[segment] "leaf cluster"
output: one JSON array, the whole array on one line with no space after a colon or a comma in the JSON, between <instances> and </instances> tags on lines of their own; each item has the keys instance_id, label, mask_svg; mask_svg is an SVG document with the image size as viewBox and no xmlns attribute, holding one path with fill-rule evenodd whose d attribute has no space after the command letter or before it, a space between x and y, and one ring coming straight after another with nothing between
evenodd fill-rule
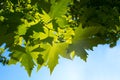
<instances>
[{"instance_id":1,"label":"leaf cluster","mask_svg":"<svg viewBox=\"0 0 120 80\"><path fill-rule=\"evenodd\" d=\"M0 43L1 47L5 42L5 49L7 49L10 51L9 55L10 59L9 60L5 57L4 60L8 60L7 65L15 64L19 62L21 63L21 66L24 66L30 77L32 69L36 66L38 71L42 66L46 66L49 67L51 74L54 69L54 68L58 63L59 56L61 56L68 59L73 59L75 55L79 56L79 57L85 61L86 61L88 54L85 50L93 50L93 46L94 47L100 44L110 44L110 48L116 45L116 43L120 36L120 6L118 5L120 2L119 0L65 0L2 0L4 1L0 1ZM0 60L2 63L3 59L2 53L3 55L4 53L1 48L0 51Z\"/></svg>"}]
</instances>

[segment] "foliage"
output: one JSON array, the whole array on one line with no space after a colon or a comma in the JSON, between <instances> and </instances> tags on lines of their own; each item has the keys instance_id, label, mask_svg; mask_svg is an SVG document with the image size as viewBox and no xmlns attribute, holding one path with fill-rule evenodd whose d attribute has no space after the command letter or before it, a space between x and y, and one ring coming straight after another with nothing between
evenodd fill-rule
<instances>
[{"instance_id":1,"label":"foliage","mask_svg":"<svg viewBox=\"0 0 120 80\"><path fill-rule=\"evenodd\" d=\"M38 70L43 66L48 66L50 69L51 74L54 68L58 63L58 60L59 56L70 59L74 58L75 55L79 56L79 57L85 61L86 61L87 57L88 54L87 54L86 50L91 50L96 46L99 44L110 44L110 47L115 47L116 43L120 36L120 1L118 0L4 0L0 1L0 43L1 47L4 43L6 44L4 49L0 47L0 62L10 65L11 64L15 64L19 61L23 67L24 66L30 77L32 69L33 69L36 65ZM9 55L10 59L6 59L8 58L3 56L6 49L10 51Z\"/></svg>"}]
</instances>

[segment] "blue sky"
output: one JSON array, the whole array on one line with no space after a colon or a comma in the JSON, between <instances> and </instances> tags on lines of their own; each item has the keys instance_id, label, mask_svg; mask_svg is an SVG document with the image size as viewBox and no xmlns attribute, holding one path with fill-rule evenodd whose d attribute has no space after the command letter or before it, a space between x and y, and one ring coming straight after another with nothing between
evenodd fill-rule
<instances>
[{"instance_id":1,"label":"blue sky","mask_svg":"<svg viewBox=\"0 0 120 80\"><path fill-rule=\"evenodd\" d=\"M24 69L24 67L21 67L20 64L8 66L2 66L0 63L0 79L3 80L120 80L120 40L115 48L111 48L110 49L108 45L99 45L99 46L94 48L94 51L87 51L89 54L87 61L88 62L85 62L78 57L76 57L72 60L64 59L66 58L61 58L59 59L59 63L55 68L51 76L47 67L43 67L40 71L36 72L36 69L33 70L31 77L28 77L27 73Z\"/></svg>"}]
</instances>

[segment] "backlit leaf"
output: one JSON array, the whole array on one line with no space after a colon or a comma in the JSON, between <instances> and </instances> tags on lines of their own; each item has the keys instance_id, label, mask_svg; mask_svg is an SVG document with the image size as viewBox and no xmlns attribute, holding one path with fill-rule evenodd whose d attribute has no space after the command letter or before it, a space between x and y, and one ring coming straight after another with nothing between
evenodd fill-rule
<instances>
[{"instance_id":1,"label":"backlit leaf","mask_svg":"<svg viewBox=\"0 0 120 80\"><path fill-rule=\"evenodd\" d=\"M58 0L60 1L56 1L51 7L49 14L52 18L59 17L60 17L66 13L67 11L68 6L67 8L68 4L72 1L70 0ZM56 13L57 13L57 14L56 15Z\"/></svg>"},{"instance_id":2,"label":"backlit leaf","mask_svg":"<svg viewBox=\"0 0 120 80\"><path fill-rule=\"evenodd\" d=\"M68 52L76 51L75 52L76 55L80 56L80 58L84 60L85 61L86 61L87 55L88 55L86 51L86 49L92 49L93 47L98 45L99 44L105 43L104 40L99 38L95 36L97 33L101 33L101 35L104 29L101 27L91 27L83 29L81 24L75 31L75 35L73 39L72 43L68 48Z\"/></svg>"},{"instance_id":3,"label":"backlit leaf","mask_svg":"<svg viewBox=\"0 0 120 80\"><path fill-rule=\"evenodd\" d=\"M23 55L20 62L21 62L21 65L24 66L27 71L30 77L33 67L34 69L34 65L35 65L33 60L31 56L32 55L27 54L23 54Z\"/></svg>"}]
</instances>

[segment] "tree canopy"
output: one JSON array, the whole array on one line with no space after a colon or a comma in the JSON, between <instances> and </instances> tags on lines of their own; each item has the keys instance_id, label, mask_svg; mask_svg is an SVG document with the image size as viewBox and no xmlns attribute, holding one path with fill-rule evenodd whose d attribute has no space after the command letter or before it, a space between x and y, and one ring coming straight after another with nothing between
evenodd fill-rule
<instances>
[{"instance_id":1,"label":"tree canopy","mask_svg":"<svg viewBox=\"0 0 120 80\"><path fill-rule=\"evenodd\" d=\"M78 56L85 61L86 61L88 54L85 50L93 50L93 46L94 47L100 44L109 44L111 48L112 46L113 48L116 44L116 43L120 37L120 0L0 0L0 43L1 47L4 43L5 45L6 46L0 48L0 62L8 65L15 64L19 61L23 67L24 66L30 77L31 72L35 65L36 66L38 71L42 66L48 66L48 69L49 67L51 73L56 65L58 64L58 58L61 56L68 59L73 59L76 55ZM9 52L9 57L4 56L6 48Z\"/></svg>"}]
</instances>

